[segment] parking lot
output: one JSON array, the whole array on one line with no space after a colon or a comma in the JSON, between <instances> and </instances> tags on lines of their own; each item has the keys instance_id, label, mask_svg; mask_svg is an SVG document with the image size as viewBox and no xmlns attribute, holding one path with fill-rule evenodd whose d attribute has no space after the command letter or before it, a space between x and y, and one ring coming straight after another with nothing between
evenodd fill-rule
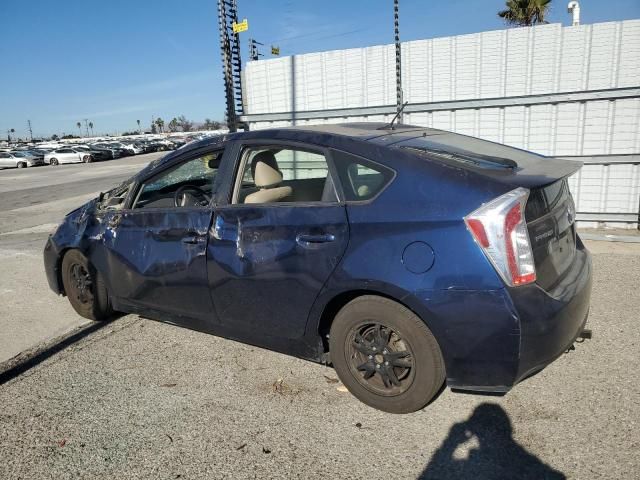
<instances>
[{"instance_id":1,"label":"parking lot","mask_svg":"<svg viewBox=\"0 0 640 480\"><path fill-rule=\"evenodd\" d=\"M640 272L640 244L589 242L595 262L595 281L589 325L595 336L503 397L456 394L447 390L424 411L400 417L368 408L342 389L331 368L130 315L104 325L0 386L0 457L0 478L314 478L470 478L525 478L632 478L640 472L637 450L640 446L640 374L637 367L640 338L638 319ZM67 301L49 292L42 267L41 251L45 237L63 215L86 199L128 177L159 154L148 154L108 162L0 171L0 269L0 363L32 345L86 322L75 314Z\"/></svg>"}]
</instances>

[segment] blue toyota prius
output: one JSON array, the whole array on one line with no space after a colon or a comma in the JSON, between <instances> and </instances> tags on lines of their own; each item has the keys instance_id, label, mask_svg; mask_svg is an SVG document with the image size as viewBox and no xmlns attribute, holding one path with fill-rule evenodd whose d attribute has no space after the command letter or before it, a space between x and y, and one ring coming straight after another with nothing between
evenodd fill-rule
<instances>
[{"instance_id":1,"label":"blue toyota prius","mask_svg":"<svg viewBox=\"0 0 640 480\"><path fill-rule=\"evenodd\" d=\"M560 160L450 132L406 125L354 123L339 125L292 127L237 133L191 143L146 166L139 174L67 215L45 246L44 259L49 284L56 293L67 296L75 311L88 318L101 321L122 312L136 314L332 365L345 386L364 403L387 412L404 413L424 408L446 385L457 390L503 393L553 361L583 335L589 309L592 275L591 257L576 233L574 204L566 181L582 164Z\"/></svg>"}]
</instances>

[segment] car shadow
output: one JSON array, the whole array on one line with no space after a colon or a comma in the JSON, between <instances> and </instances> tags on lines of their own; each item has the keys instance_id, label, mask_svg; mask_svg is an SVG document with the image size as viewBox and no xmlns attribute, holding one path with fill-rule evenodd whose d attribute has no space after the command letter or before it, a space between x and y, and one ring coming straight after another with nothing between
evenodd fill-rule
<instances>
[{"instance_id":1,"label":"car shadow","mask_svg":"<svg viewBox=\"0 0 640 480\"><path fill-rule=\"evenodd\" d=\"M529 452L514 440L511 422L503 408L493 403L483 403L477 407L467 420L456 424L451 428L447 437L434 454L422 473L418 478L424 480L441 479L454 480L471 478L475 480L493 479L534 479L557 480L567 478L564 474L554 469Z\"/></svg>"},{"instance_id":2,"label":"car shadow","mask_svg":"<svg viewBox=\"0 0 640 480\"><path fill-rule=\"evenodd\" d=\"M17 377L38 365L62 351L110 324L122 316L121 314L117 314L105 321L93 322L80 327L68 334L53 339L40 346L35 347L33 350L24 352L16 357L0 364L0 386Z\"/></svg>"}]
</instances>

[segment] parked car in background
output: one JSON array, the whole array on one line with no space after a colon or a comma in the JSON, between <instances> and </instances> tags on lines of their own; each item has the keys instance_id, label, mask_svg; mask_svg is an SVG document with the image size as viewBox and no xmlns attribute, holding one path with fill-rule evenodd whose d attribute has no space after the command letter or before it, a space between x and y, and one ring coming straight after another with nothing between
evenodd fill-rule
<instances>
[{"instance_id":1,"label":"parked car in background","mask_svg":"<svg viewBox=\"0 0 640 480\"><path fill-rule=\"evenodd\" d=\"M131 141L124 141L120 143L122 144L124 148L128 149L132 154L136 155L140 154L145 153L143 146L138 143L139 142Z\"/></svg>"},{"instance_id":2,"label":"parked car in background","mask_svg":"<svg viewBox=\"0 0 640 480\"><path fill-rule=\"evenodd\" d=\"M36 155L31 154L27 151L12 151L10 152L0 152L0 168L23 168L44 165L43 158Z\"/></svg>"},{"instance_id":3,"label":"parked car in background","mask_svg":"<svg viewBox=\"0 0 640 480\"><path fill-rule=\"evenodd\" d=\"M109 151L113 159L119 158L123 156L126 156L126 152L122 149L110 146L109 144L101 143L95 143L91 145L91 149L105 150Z\"/></svg>"},{"instance_id":4,"label":"parked car in background","mask_svg":"<svg viewBox=\"0 0 640 480\"><path fill-rule=\"evenodd\" d=\"M120 150L121 156L133 156L134 154L133 150L127 146L119 142L110 142L105 145L108 147L116 150Z\"/></svg>"},{"instance_id":5,"label":"parked car in background","mask_svg":"<svg viewBox=\"0 0 640 480\"><path fill-rule=\"evenodd\" d=\"M186 140L181 137L168 137L166 140L170 142L174 145L174 150L183 146L187 143Z\"/></svg>"},{"instance_id":6,"label":"parked car in background","mask_svg":"<svg viewBox=\"0 0 640 480\"><path fill-rule=\"evenodd\" d=\"M164 147L163 149L166 150L173 150L176 148L176 144L173 142L167 139L160 139L156 141L156 142Z\"/></svg>"},{"instance_id":7,"label":"parked car in background","mask_svg":"<svg viewBox=\"0 0 640 480\"><path fill-rule=\"evenodd\" d=\"M64 147L53 151L45 155L44 160L45 164L56 166L60 164L73 163L81 163L79 162L89 163L93 161L93 156L89 153L72 148Z\"/></svg>"},{"instance_id":8,"label":"parked car in background","mask_svg":"<svg viewBox=\"0 0 640 480\"><path fill-rule=\"evenodd\" d=\"M136 142L139 148L143 149L144 153L151 153L157 151L157 147L153 145L151 141L146 139L141 139Z\"/></svg>"},{"instance_id":9,"label":"parked car in background","mask_svg":"<svg viewBox=\"0 0 640 480\"><path fill-rule=\"evenodd\" d=\"M113 158L111 151L104 149L95 149L90 146L86 146L82 145L83 146L76 146L72 148L79 152L83 152L88 153L92 156L94 161L100 161L109 160Z\"/></svg>"},{"instance_id":10,"label":"parked car in background","mask_svg":"<svg viewBox=\"0 0 640 480\"><path fill-rule=\"evenodd\" d=\"M421 409L437 396L444 384L458 390L501 394L548 365L588 333L583 330L588 316L592 282L592 259L576 232L574 203L566 180L582 166L579 162L559 160L455 133L405 125L362 123L270 129L232 134L194 142L152 163L132 178L69 214L49 239L43 252L49 285L57 294L65 294L78 314L96 320L109 318L115 311L133 313L333 365L343 384L364 403L387 412L406 413Z\"/></svg>"}]
</instances>

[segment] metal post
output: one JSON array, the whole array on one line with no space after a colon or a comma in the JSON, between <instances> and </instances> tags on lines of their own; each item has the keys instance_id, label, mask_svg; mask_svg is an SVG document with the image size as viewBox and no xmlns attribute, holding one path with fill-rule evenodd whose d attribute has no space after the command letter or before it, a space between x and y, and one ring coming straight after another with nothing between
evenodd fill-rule
<instances>
[{"instance_id":1,"label":"metal post","mask_svg":"<svg viewBox=\"0 0 640 480\"><path fill-rule=\"evenodd\" d=\"M399 0L394 0L394 28L395 42L396 64L396 81L397 105L396 105L398 116L397 122L402 124L402 116L401 109L403 105L402 79L401 70L401 47L399 31Z\"/></svg>"},{"instance_id":2,"label":"metal post","mask_svg":"<svg viewBox=\"0 0 640 480\"><path fill-rule=\"evenodd\" d=\"M221 52L225 87L227 114L226 113L228 127L231 132L237 131L238 125L238 117L243 114L243 105L241 71L240 39L239 34L233 32L233 24L238 22L237 7L236 0L218 0L218 12Z\"/></svg>"}]
</instances>

